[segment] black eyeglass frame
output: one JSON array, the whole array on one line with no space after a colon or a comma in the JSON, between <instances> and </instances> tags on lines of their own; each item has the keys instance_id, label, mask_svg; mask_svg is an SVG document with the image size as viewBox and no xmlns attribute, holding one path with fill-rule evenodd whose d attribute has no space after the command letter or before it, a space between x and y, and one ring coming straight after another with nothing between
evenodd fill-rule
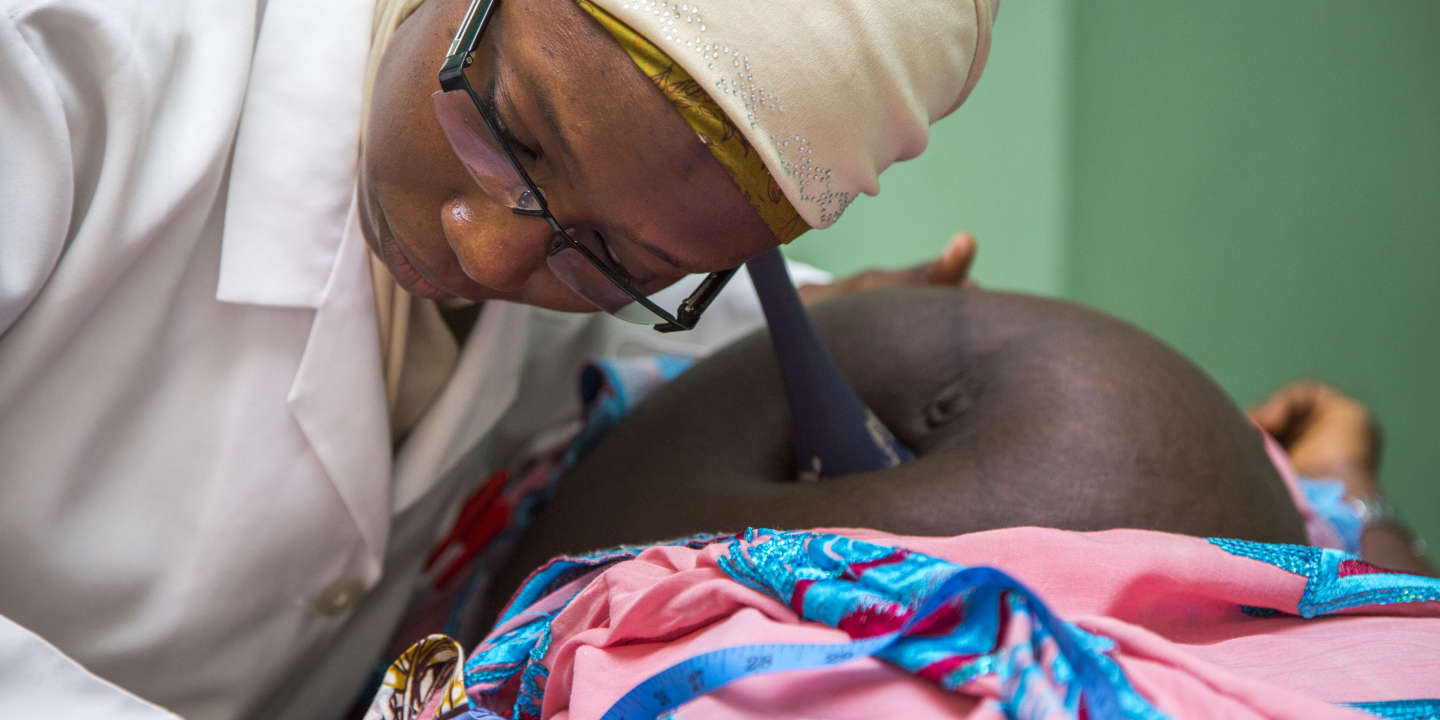
<instances>
[{"instance_id":1,"label":"black eyeglass frame","mask_svg":"<svg viewBox=\"0 0 1440 720\"><path fill-rule=\"evenodd\" d=\"M698 287L680 304L674 315L657 305L630 284L627 278L566 232L550 211L544 195L530 177L505 139L495 119L485 112L480 98L464 74L464 69L473 63L475 51L500 0L472 0L464 20L451 45L439 73L439 84L443 92L465 91L490 133L536 202L538 209L510 208L515 214L546 219L552 230L554 239L546 257L571 249L578 251L614 285L656 316L655 330L666 333L693 329L701 316L739 268L734 268L708 274Z\"/></svg>"}]
</instances>

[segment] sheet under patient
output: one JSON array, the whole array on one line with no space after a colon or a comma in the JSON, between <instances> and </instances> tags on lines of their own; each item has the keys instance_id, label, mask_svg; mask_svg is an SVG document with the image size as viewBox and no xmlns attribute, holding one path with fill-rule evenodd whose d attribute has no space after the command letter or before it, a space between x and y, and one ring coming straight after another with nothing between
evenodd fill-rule
<instances>
[{"instance_id":1,"label":"sheet under patient","mask_svg":"<svg viewBox=\"0 0 1440 720\"><path fill-rule=\"evenodd\" d=\"M1386 571L1335 548L1337 533L1306 501L1284 459L1201 371L1161 344L1112 318L1056 301L974 290L909 290L849 296L816 309L815 325L865 403L919 458L898 468L813 482L795 482L788 413L766 337L744 339L659 388L558 477L553 499L499 544L516 550L487 583L490 597L475 626L494 629L484 641L431 636L393 666L371 710L371 717L613 717L673 710L675 717L939 717L1056 716L1397 717L1440 704L1440 581ZM855 658L830 667L764 674L780 655L754 654L727 686L696 670L736 645L853 644ZM662 671L688 659L691 675L666 677Z\"/></svg>"}]
</instances>

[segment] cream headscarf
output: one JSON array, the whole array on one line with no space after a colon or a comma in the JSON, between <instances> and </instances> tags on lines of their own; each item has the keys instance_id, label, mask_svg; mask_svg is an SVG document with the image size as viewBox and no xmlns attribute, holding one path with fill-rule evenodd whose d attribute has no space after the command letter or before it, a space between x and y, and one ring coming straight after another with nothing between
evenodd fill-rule
<instances>
[{"instance_id":1,"label":"cream headscarf","mask_svg":"<svg viewBox=\"0 0 1440 720\"><path fill-rule=\"evenodd\" d=\"M692 76L748 139L792 205L809 226L823 229L834 222L858 193L878 194L878 175L892 163L918 155L927 145L929 125L958 108L976 84L986 61L999 0L807 0L782 4L771 0L589 0L659 48Z\"/></svg>"},{"instance_id":2,"label":"cream headscarf","mask_svg":"<svg viewBox=\"0 0 1440 720\"><path fill-rule=\"evenodd\" d=\"M382 261L372 253L370 257L371 276L378 323L392 440L399 441L414 427L448 380L458 357L459 344L448 328L435 301L412 296L397 284ZM362 110L362 138L365 131L373 87L380 60L396 29L425 0L377 0L374 13L372 43L366 70Z\"/></svg>"}]
</instances>

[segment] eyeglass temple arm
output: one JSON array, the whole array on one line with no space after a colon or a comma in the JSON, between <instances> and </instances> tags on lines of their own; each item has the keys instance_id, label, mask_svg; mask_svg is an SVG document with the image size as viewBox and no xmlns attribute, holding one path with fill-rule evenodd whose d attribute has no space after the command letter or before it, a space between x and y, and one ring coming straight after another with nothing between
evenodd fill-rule
<instances>
[{"instance_id":1,"label":"eyeglass temple arm","mask_svg":"<svg viewBox=\"0 0 1440 720\"><path fill-rule=\"evenodd\" d=\"M701 283L679 306L673 319L669 314L638 295L634 295L638 301L642 301L655 313L671 321L652 326L657 332L668 333L692 330L703 313L714 300L739 268L710 273Z\"/></svg>"},{"instance_id":2,"label":"eyeglass temple arm","mask_svg":"<svg viewBox=\"0 0 1440 720\"><path fill-rule=\"evenodd\" d=\"M450 45L444 62L439 72L439 80L442 90L449 91L459 89L464 69L470 62L471 55L478 44L479 35L489 16L499 4L498 0L472 0L458 32Z\"/></svg>"},{"instance_id":3,"label":"eyeglass temple arm","mask_svg":"<svg viewBox=\"0 0 1440 720\"><path fill-rule=\"evenodd\" d=\"M718 295L720 291L740 268L733 268L728 270L711 273L701 283L680 305L676 313L676 322L674 327L668 324L655 328L663 332L693 329L699 318Z\"/></svg>"}]
</instances>

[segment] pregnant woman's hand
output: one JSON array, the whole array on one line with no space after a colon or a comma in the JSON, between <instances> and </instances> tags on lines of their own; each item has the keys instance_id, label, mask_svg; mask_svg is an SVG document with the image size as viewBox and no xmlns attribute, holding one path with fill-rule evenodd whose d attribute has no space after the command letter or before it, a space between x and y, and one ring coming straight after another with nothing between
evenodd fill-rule
<instances>
[{"instance_id":1,"label":"pregnant woman's hand","mask_svg":"<svg viewBox=\"0 0 1440 720\"><path fill-rule=\"evenodd\" d=\"M1382 443L1379 427L1368 410L1356 400L1327 385L1312 381L1298 381L1285 386L1249 412L1251 419L1276 438L1286 450L1297 470L1308 477L1337 479L1344 483L1347 497L1359 502L1365 526L1362 537L1362 558L1377 565L1417 574L1435 576L1436 572L1425 556L1425 544L1396 515L1393 507L1384 498L1376 478Z\"/></svg>"},{"instance_id":2,"label":"pregnant woman's hand","mask_svg":"<svg viewBox=\"0 0 1440 720\"><path fill-rule=\"evenodd\" d=\"M972 233L965 231L955 235L937 260L901 270L867 270L824 284L803 285L798 288L801 299L808 305L851 293L885 288L930 285L960 286L969 283L969 274L977 249L977 241Z\"/></svg>"},{"instance_id":3,"label":"pregnant woman's hand","mask_svg":"<svg viewBox=\"0 0 1440 720\"><path fill-rule=\"evenodd\" d=\"M1249 412L1251 419L1276 438L1285 449L1298 471L1308 477L1337 479L1345 482L1348 496L1362 498L1380 494L1376 476L1381 447L1379 427L1366 408L1356 400L1327 385L1312 381L1298 381L1286 385Z\"/></svg>"}]
</instances>

